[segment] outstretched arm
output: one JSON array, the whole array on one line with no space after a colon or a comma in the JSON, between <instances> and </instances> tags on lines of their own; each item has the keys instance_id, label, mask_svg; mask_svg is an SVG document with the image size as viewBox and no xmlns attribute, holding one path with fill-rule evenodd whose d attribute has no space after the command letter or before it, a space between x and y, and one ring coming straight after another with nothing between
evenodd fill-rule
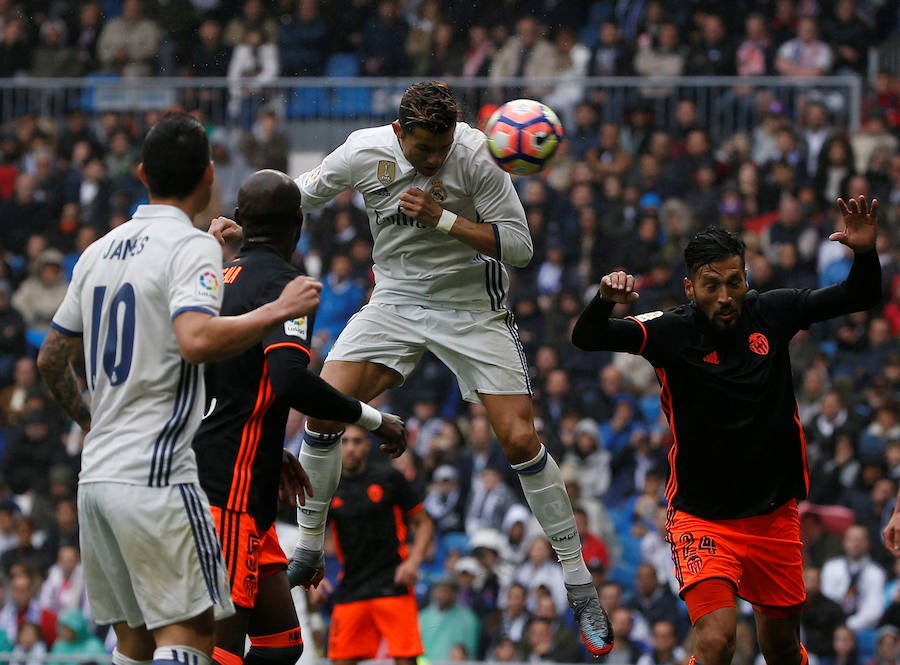
<instances>
[{"instance_id":1,"label":"outstretched arm","mask_svg":"<svg viewBox=\"0 0 900 665\"><path fill-rule=\"evenodd\" d=\"M643 341L643 335L638 325L634 322L610 318L614 307L618 303L628 304L638 300L639 294L634 291L635 277L620 270L606 275L601 280L598 292L582 313L574 326L572 334L572 342L577 348L588 351L605 350L636 353Z\"/></svg>"}]
</instances>

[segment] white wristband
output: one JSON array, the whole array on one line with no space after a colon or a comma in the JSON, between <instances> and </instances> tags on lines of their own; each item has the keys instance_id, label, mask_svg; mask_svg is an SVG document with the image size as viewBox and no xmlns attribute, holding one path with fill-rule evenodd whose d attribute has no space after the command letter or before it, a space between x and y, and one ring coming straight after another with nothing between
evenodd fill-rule
<instances>
[{"instance_id":1,"label":"white wristband","mask_svg":"<svg viewBox=\"0 0 900 665\"><path fill-rule=\"evenodd\" d=\"M368 404L364 402L360 401L361 411L361 417L354 423L370 431L374 431L380 427L382 423L382 416L381 412Z\"/></svg>"},{"instance_id":2,"label":"white wristband","mask_svg":"<svg viewBox=\"0 0 900 665\"><path fill-rule=\"evenodd\" d=\"M458 217L457 214L445 209L442 213L435 227L439 231L448 235Z\"/></svg>"}]
</instances>

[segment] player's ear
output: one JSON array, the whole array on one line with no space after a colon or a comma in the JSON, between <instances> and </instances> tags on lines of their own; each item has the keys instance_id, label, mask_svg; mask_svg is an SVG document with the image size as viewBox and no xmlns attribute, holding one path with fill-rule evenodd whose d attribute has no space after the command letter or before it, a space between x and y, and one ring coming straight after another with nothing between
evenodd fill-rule
<instances>
[{"instance_id":1,"label":"player's ear","mask_svg":"<svg viewBox=\"0 0 900 665\"><path fill-rule=\"evenodd\" d=\"M143 185L149 189L143 164L142 162L138 164L137 171L138 176Z\"/></svg>"},{"instance_id":2,"label":"player's ear","mask_svg":"<svg viewBox=\"0 0 900 665\"><path fill-rule=\"evenodd\" d=\"M683 280L683 285L685 292L686 296L691 302L695 301L693 284L689 278L685 277Z\"/></svg>"},{"instance_id":3,"label":"player's ear","mask_svg":"<svg viewBox=\"0 0 900 665\"><path fill-rule=\"evenodd\" d=\"M395 121L391 123L391 125L393 130L397 138L399 139L403 136L403 131L399 121Z\"/></svg>"}]
</instances>

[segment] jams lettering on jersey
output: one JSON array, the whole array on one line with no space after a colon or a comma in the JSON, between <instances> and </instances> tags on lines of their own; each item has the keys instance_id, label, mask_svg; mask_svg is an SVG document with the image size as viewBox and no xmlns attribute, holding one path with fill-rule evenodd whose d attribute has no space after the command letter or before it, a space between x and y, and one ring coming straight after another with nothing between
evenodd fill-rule
<instances>
[{"instance_id":1,"label":"jams lettering on jersey","mask_svg":"<svg viewBox=\"0 0 900 665\"><path fill-rule=\"evenodd\" d=\"M125 260L141 253L149 240L149 236L146 235L134 238L129 238L122 240L112 240L101 257L103 259L111 259Z\"/></svg>"}]
</instances>

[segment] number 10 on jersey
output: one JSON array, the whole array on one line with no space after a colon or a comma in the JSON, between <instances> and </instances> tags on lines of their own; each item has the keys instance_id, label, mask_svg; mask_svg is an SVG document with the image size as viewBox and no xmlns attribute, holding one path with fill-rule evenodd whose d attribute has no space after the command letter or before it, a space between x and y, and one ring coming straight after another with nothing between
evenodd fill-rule
<instances>
[{"instance_id":1,"label":"number 10 on jersey","mask_svg":"<svg viewBox=\"0 0 900 665\"><path fill-rule=\"evenodd\" d=\"M117 386L125 381L130 371L133 353L135 324L135 296L133 286L126 281L117 291L110 302L105 330L101 330L107 286L98 286L93 289L92 320L90 339L89 375L92 389L95 388L98 363L98 353L101 349L101 337L103 337L101 356L102 368L108 379L111 386Z\"/></svg>"}]
</instances>

